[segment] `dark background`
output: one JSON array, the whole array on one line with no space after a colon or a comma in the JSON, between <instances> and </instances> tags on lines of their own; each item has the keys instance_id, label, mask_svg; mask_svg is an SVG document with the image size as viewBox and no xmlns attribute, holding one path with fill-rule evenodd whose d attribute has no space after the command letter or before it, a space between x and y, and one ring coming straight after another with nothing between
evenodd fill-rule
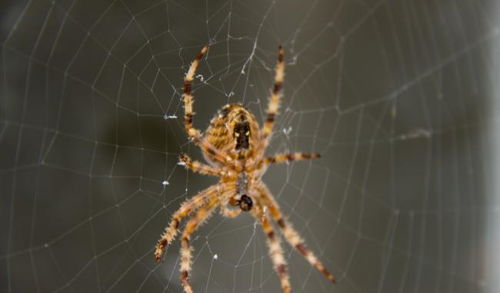
<instances>
[{"instance_id":1,"label":"dark background","mask_svg":"<svg viewBox=\"0 0 500 293\"><path fill-rule=\"evenodd\" d=\"M494 46L498 39L497 9L491 1L229 1L3 1L0 11L1 28L0 37L0 292L180 292L178 242L171 245L162 264L154 263L153 248L170 217L183 201L216 180L190 173L176 163L181 151L201 160L200 151L186 140L183 130L181 97L182 76L203 44L211 43L210 53L202 63L195 84L195 124L203 130L214 113L226 103L244 103L262 120L272 79L279 43L286 49L287 72L282 107L269 153L281 151L317 151L323 155L320 160L271 167L264 177L281 206L311 248L335 274L339 283L333 286L285 244L294 292L495 292L491 279L488 222L498 210L487 184L493 160L489 121L499 115L492 110ZM279 281L273 271L261 230L247 214L230 220L217 214L198 231L192 242L195 248L192 281L195 292L279 292Z\"/></svg>"}]
</instances>

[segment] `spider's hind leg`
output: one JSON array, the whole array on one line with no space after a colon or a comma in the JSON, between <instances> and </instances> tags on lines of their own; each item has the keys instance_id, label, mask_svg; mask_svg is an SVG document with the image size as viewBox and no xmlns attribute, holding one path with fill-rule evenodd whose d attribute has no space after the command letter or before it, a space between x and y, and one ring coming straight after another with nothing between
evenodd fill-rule
<instances>
[{"instance_id":1,"label":"spider's hind leg","mask_svg":"<svg viewBox=\"0 0 500 293\"><path fill-rule=\"evenodd\" d=\"M197 69L199 65L201 60L208 50L208 46L206 44L201 50L190 65L189 69L184 78L183 96L184 106L185 111L184 118L185 129L189 137L192 138L199 137L200 131L193 126L193 118L194 114L193 109L193 103L192 86L191 84L194 78Z\"/></svg>"},{"instance_id":2,"label":"spider's hind leg","mask_svg":"<svg viewBox=\"0 0 500 293\"><path fill-rule=\"evenodd\" d=\"M263 148L267 147L268 141L273 129L275 117L277 114L279 109L281 96L281 91L285 73L284 72L285 67L284 58L284 49L279 45L278 59L275 70L274 86L270 95L266 112L267 116L262 129L262 137L264 145Z\"/></svg>"},{"instance_id":3,"label":"spider's hind leg","mask_svg":"<svg viewBox=\"0 0 500 293\"><path fill-rule=\"evenodd\" d=\"M208 44L201 49L201 50L192 62L184 78L183 94L184 110L184 124L185 130L190 140L194 141L198 146L202 148L204 152L210 154L215 160L219 162L224 163L230 159L226 155L222 153L203 139L200 130L194 127L193 122L193 117L195 113L193 106L194 101L194 97L192 93L192 82L195 76L197 68L198 68L202 58L208 51Z\"/></svg>"}]
</instances>

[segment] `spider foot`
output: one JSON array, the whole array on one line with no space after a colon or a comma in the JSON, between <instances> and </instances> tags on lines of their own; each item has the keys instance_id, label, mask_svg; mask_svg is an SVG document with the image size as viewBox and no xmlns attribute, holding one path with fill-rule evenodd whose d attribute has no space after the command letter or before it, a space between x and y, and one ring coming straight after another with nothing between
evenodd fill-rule
<instances>
[{"instance_id":1,"label":"spider foot","mask_svg":"<svg viewBox=\"0 0 500 293\"><path fill-rule=\"evenodd\" d=\"M159 263L161 262L163 254L164 254L165 250L165 248L167 245L168 244L166 239L162 239L160 240L159 240L156 246L155 252L154 253L156 262Z\"/></svg>"}]
</instances>

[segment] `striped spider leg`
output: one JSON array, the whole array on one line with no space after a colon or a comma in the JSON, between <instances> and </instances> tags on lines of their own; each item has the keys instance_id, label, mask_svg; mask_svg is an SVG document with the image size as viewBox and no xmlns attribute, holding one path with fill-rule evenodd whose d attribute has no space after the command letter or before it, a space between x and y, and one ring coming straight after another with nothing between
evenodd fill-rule
<instances>
[{"instance_id":1,"label":"striped spider leg","mask_svg":"<svg viewBox=\"0 0 500 293\"><path fill-rule=\"evenodd\" d=\"M275 231L272 225L268 215L262 209L260 205L256 205L255 209L252 210L252 213L261 226L267 238L267 243L269 251L269 254L274 266L274 268L280 279L281 286L284 293L287 293L291 292L291 287L285 259L283 250L280 242L280 238Z\"/></svg>"},{"instance_id":2,"label":"striped spider leg","mask_svg":"<svg viewBox=\"0 0 500 293\"><path fill-rule=\"evenodd\" d=\"M335 278L329 272L321 262L315 255L312 251L307 248L303 240L298 233L288 221L283 216L277 203L274 199L267 187L263 184L260 184L257 188L260 193L259 199L262 200L261 205L268 207L269 210L272 217L278 225L285 238L290 245L305 257L308 262L319 271L328 279L334 283L336 282Z\"/></svg>"}]
</instances>

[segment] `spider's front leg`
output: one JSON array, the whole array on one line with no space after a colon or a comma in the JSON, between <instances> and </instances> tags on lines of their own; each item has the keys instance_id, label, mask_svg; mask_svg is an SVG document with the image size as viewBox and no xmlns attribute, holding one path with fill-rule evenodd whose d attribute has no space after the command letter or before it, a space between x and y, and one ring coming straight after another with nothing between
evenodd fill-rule
<instances>
[{"instance_id":1,"label":"spider's front leg","mask_svg":"<svg viewBox=\"0 0 500 293\"><path fill-rule=\"evenodd\" d=\"M200 208L196 214L187 223L183 231L181 243L181 265L180 269L181 275L181 282L185 292L188 293L192 293L193 291L191 286L189 282L189 274L191 270L192 254L192 248L190 242L191 234L195 232L197 228L205 222L212 213L214 209L218 203L218 198L214 197L205 205Z\"/></svg>"},{"instance_id":2,"label":"spider's front leg","mask_svg":"<svg viewBox=\"0 0 500 293\"><path fill-rule=\"evenodd\" d=\"M307 261L319 271L328 279L334 283L336 282L335 278L329 272L322 263L315 255L312 251L307 248L304 242L297 231L293 227L283 216L277 204L267 188L262 184L257 187L259 191L260 195L259 199L260 199L263 205L268 207L271 215L278 225L286 239L289 244L305 257Z\"/></svg>"},{"instance_id":3,"label":"spider's front leg","mask_svg":"<svg viewBox=\"0 0 500 293\"><path fill-rule=\"evenodd\" d=\"M275 232L266 213L262 209L259 205L255 205L257 206L252 210L252 213L261 226L262 226L263 230L267 237L267 243L269 251L270 256L274 266L274 268L280 279L281 286L284 293L288 293L291 292L291 288L289 278L289 276L283 250L280 243L280 238Z\"/></svg>"},{"instance_id":4,"label":"spider's front leg","mask_svg":"<svg viewBox=\"0 0 500 293\"><path fill-rule=\"evenodd\" d=\"M217 196L219 186L215 185L208 188L202 191L196 195L189 199L184 202L181 206L174 214L169 224L162 235L160 240L157 243L155 251L155 258L157 262L161 262L161 258L164 253L165 249L175 238L178 232L178 228L180 224L180 221L194 211L201 207L209 198L213 198Z\"/></svg>"}]
</instances>

